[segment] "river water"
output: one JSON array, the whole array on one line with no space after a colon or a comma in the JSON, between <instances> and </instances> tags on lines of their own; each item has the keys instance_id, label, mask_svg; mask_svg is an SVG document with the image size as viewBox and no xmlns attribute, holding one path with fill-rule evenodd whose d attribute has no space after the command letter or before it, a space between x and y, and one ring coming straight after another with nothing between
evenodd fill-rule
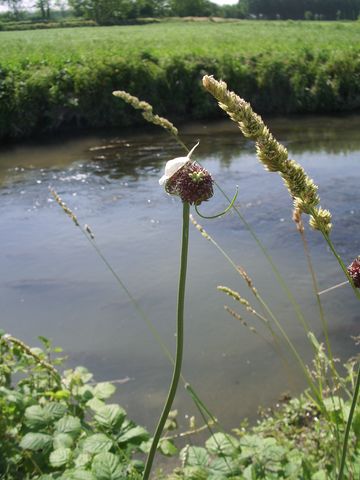
<instances>
[{"instance_id":1,"label":"river water","mask_svg":"<svg viewBox=\"0 0 360 480\"><path fill-rule=\"evenodd\" d=\"M175 316L181 228L181 205L178 199L170 197L157 185L166 161L184 153L165 133L150 129L142 132L103 132L75 137L61 137L3 148L0 153L1 278L0 282L1 328L33 345L38 345L37 335L49 337L69 355L69 365L81 364L93 371L97 381L119 379L117 399L135 420L151 428L159 414L171 376L171 366L127 295L118 284L85 237L54 201L49 192L52 186L78 217L80 223L90 225L98 246L172 351L175 345ZM207 405L225 426L236 427L246 416L253 420L259 405L272 405L284 391L299 392L306 384L292 359L286 367L261 323L216 289L217 285L227 285L253 301L245 283L215 248L191 226L186 313L184 375ZM269 252L298 301L313 331L323 340L317 307L299 236L291 219L291 201L279 177L264 171L256 158L252 142L246 141L230 121L187 125L182 130L183 140L190 146L201 140L195 156L211 173L230 197L239 185L238 207ZM359 195L360 173L360 115L342 117L277 118L268 120L271 129L319 185L321 205L332 212L334 219L333 241L347 264L360 252L360 216ZM245 268L264 298L273 309L304 358L311 361L311 350L291 305L279 286L267 261L238 217L232 212L225 217L200 222L237 264ZM348 285L322 296L334 352L344 360L356 352L351 336L359 334L360 310ZM319 233L308 231L308 239L321 290L342 281L343 276ZM181 386L175 404L179 411L179 422L185 426L185 417L197 412ZM213 200L199 207L206 216L225 209L226 202L217 190ZM254 334L224 311L224 303L236 309L259 334Z\"/></svg>"}]
</instances>

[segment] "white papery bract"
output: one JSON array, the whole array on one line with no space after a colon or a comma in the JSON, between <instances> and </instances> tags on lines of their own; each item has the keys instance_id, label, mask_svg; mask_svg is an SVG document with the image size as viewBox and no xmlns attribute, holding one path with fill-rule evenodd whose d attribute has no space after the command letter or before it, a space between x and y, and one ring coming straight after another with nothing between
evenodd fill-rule
<instances>
[{"instance_id":1,"label":"white papery bract","mask_svg":"<svg viewBox=\"0 0 360 480\"><path fill-rule=\"evenodd\" d=\"M191 156L196 147L199 145L199 141L190 151L186 157L178 157L167 162L165 167L165 171L164 175L160 178L159 183L161 185L165 185L168 180L177 172L188 162L191 160Z\"/></svg>"}]
</instances>

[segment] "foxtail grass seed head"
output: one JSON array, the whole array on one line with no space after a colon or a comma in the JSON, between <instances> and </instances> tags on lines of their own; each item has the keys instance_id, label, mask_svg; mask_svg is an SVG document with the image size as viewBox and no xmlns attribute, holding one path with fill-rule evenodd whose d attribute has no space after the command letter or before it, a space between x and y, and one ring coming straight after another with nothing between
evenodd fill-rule
<instances>
[{"instance_id":1,"label":"foxtail grass seed head","mask_svg":"<svg viewBox=\"0 0 360 480\"><path fill-rule=\"evenodd\" d=\"M360 288L360 256L359 256L348 266L347 270L350 276L351 277L356 288Z\"/></svg>"},{"instance_id":2,"label":"foxtail grass seed head","mask_svg":"<svg viewBox=\"0 0 360 480\"><path fill-rule=\"evenodd\" d=\"M190 220L195 227L201 234L206 240L211 240L210 236L209 235L206 231L194 218L192 214L190 214Z\"/></svg>"},{"instance_id":3,"label":"foxtail grass seed head","mask_svg":"<svg viewBox=\"0 0 360 480\"><path fill-rule=\"evenodd\" d=\"M144 119L148 122L161 127L170 132L173 136L178 136L178 131L176 127L167 119L154 114L152 105L151 105L145 101L142 101L138 98L132 95L125 91L113 91L113 96L120 98L127 103L137 110L142 110L142 115Z\"/></svg>"},{"instance_id":4,"label":"foxtail grass seed head","mask_svg":"<svg viewBox=\"0 0 360 480\"><path fill-rule=\"evenodd\" d=\"M198 144L196 144L186 157L179 157L168 161L165 167L165 174L160 178L159 183L164 186L167 193L171 195L175 195L180 197L182 201L190 204L199 205L213 196L213 180L210 173L205 169L195 162L191 161L191 156Z\"/></svg>"},{"instance_id":5,"label":"foxtail grass seed head","mask_svg":"<svg viewBox=\"0 0 360 480\"><path fill-rule=\"evenodd\" d=\"M257 156L268 172L277 172L281 175L288 190L295 203L295 207L299 212L311 215L310 222L310 227L329 233L331 228L331 216L329 212L318 207L320 200L317 194L317 186L298 163L288 158L288 153L285 147L274 138L260 116L253 111L250 104L233 92L229 91L225 82L216 80L211 76L205 75L202 80L204 88L215 97L220 106L239 127L245 137L250 138L256 142Z\"/></svg>"},{"instance_id":6,"label":"foxtail grass seed head","mask_svg":"<svg viewBox=\"0 0 360 480\"><path fill-rule=\"evenodd\" d=\"M309 223L312 228L323 232L326 234L329 234L332 226L331 219L331 213L327 210L320 207L316 210L314 210L314 211L310 217Z\"/></svg>"},{"instance_id":7,"label":"foxtail grass seed head","mask_svg":"<svg viewBox=\"0 0 360 480\"><path fill-rule=\"evenodd\" d=\"M80 226L79 222L76 216L73 212L66 204L53 188L49 188L50 193L58 204L68 216L69 216L76 226Z\"/></svg>"}]
</instances>

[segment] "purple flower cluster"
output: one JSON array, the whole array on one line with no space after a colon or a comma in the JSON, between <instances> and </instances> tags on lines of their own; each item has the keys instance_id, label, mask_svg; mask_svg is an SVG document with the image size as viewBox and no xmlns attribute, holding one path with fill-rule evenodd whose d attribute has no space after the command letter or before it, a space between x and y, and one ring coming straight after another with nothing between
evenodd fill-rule
<instances>
[{"instance_id":1,"label":"purple flower cluster","mask_svg":"<svg viewBox=\"0 0 360 480\"><path fill-rule=\"evenodd\" d=\"M180 197L182 201L190 204L199 205L204 201L206 201L213 196L213 180L210 173L205 169L195 162L190 161L172 175L166 182L165 187L166 192L172 195L176 195Z\"/></svg>"},{"instance_id":2,"label":"purple flower cluster","mask_svg":"<svg viewBox=\"0 0 360 480\"><path fill-rule=\"evenodd\" d=\"M355 286L355 287L360 288L360 257L357 257L348 267L347 269L349 274L352 279Z\"/></svg>"}]
</instances>

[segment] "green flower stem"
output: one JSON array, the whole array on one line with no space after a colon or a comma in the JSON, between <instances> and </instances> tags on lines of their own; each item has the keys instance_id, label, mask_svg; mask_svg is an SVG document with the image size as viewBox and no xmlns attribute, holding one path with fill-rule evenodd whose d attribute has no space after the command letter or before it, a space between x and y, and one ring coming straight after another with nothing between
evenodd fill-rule
<instances>
[{"instance_id":1,"label":"green flower stem","mask_svg":"<svg viewBox=\"0 0 360 480\"><path fill-rule=\"evenodd\" d=\"M143 480L148 480L151 472L153 462L158 444L174 400L181 373L181 369L183 353L184 323L184 305L188 251L189 229L189 215L190 207L188 203L183 202L183 218L182 235L181 256L178 293L177 314L177 341L175 362L172 379L167 399L158 423L147 459L143 476Z\"/></svg>"},{"instance_id":2,"label":"green flower stem","mask_svg":"<svg viewBox=\"0 0 360 480\"><path fill-rule=\"evenodd\" d=\"M353 289L355 295L360 301L360 290L355 286L353 281L347 269L347 268L342 259L336 250L334 245L331 240L330 237L327 232L322 229L321 228L321 232L329 247L331 251L337 260L346 277L349 281L350 284Z\"/></svg>"},{"instance_id":3,"label":"green flower stem","mask_svg":"<svg viewBox=\"0 0 360 480\"><path fill-rule=\"evenodd\" d=\"M339 471L338 480L342 480L345 466L348 443L349 436L352 422L359 394L360 384L360 365L358 369L357 379L354 392L353 398L349 415L347 422L346 428L343 445L341 462Z\"/></svg>"}]
</instances>

